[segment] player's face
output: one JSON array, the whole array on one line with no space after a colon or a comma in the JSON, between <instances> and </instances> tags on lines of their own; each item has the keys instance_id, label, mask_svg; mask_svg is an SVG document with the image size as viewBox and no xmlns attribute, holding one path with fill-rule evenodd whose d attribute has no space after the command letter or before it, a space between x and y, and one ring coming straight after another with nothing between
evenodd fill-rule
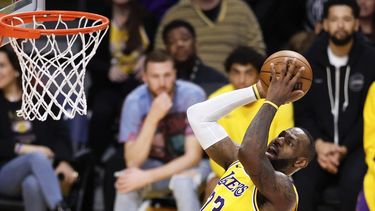
<instances>
[{"instance_id":1,"label":"player's face","mask_svg":"<svg viewBox=\"0 0 375 211\"><path fill-rule=\"evenodd\" d=\"M258 81L258 77L259 75L257 71L254 66L250 64L244 65L236 63L232 64L232 65L228 75L230 83L234 86L235 89L245 88L254 84Z\"/></svg>"},{"instance_id":2,"label":"player's face","mask_svg":"<svg viewBox=\"0 0 375 211\"><path fill-rule=\"evenodd\" d=\"M195 42L193 37L191 33L184 27L179 27L170 31L167 36L167 44L166 42L168 52L170 53L175 60L179 62L183 62L187 60L192 57L195 53Z\"/></svg>"},{"instance_id":3,"label":"player's face","mask_svg":"<svg viewBox=\"0 0 375 211\"><path fill-rule=\"evenodd\" d=\"M374 16L375 4L375 0L357 0L357 2L360 8L360 17L363 18L372 18L373 14Z\"/></svg>"},{"instance_id":4,"label":"player's face","mask_svg":"<svg viewBox=\"0 0 375 211\"><path fill-rule=\"evenodd\" d=\"M303 156L303 151L304 153L306 147L309 143L308 138L304 132L304 131L299 128L292 128L281 132L278 137L273 140L268 146L266 153L266 155L269 159L276 170L283 172L287 172L288 168L292 168L294 164L298 159L299 157Z\"/></svg>"},{"instance_id":5,"label":"player's face","mask_svg":"<svg viewBox=\"0 0 375 211\"><path fill-rule=\"evenodd\" d=\"M352 10L349 6L343 5L338 5L330 7L327 18L323 20L323 26L325 31L327 31L330 36L330 40L337 45L344 45L348 43L352 40L353 33L358 30L359 24L358 20L354 16Z\"/></svg>"},{"instance_id":6,"label":"player's face","mask_svg":"<svg viewBox=\"0 0 375 211\"><path fill-rule=\"evenodd\" d=\"M11 84L16 83L17 83L16 77L20 75L19 74L14 68L10 62L8 57L6 53L2 52L0 52L0 89L4 89L10 86Z\"/></svg>"},{"instance_id":7,"label":"player's face","mask_svg":"<svg viewBox=\"0 0 375 211\"><path fill-rule=\"evenodd\" d=\"M149 89L152 93L152 94L156 96L163 92L168 92L166 93L171 94L173 90L174 84L176 80L176 72L174 68L173 63L172 61L167 61L163 62L148 62L143 77L144 82L147 84Z\"/></svg>"}]
</instances>

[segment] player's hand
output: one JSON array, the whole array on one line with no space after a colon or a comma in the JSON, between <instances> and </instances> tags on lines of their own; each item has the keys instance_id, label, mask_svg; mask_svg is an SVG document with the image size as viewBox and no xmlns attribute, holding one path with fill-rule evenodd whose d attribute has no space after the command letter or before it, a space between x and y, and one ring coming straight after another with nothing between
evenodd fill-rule
<instances>
[{"instance_id":1,"label":"player's hand","mask_svg":"<svg viewBox=\"0 0 375 211\"><path fill-rule=\"evenodd\" d=\"M301 90L293 90L295 85L300 78L302 73L305 68L301 66L297 71L295 64L295 59L286 59L285 62L285 67L281 71L279 75L276 74L275 65L271 62L271 78L272 76L271 82L269 86L266 99L274 103L279 106L284 104L288 102L293 102L303 96L304 92Z\"/></svg>"},{"instance_id":2,"label":"player's hand","mask_svg":"<svg viewBox=\"0 0 375 211\"><path fill-rule=\"evenodd\" d=\"M259 81L256 83L256 86L258 90L260 97L261 98L265 98L267 95L267 89L263 87L261 80L257 80Z\"/></svg>"},{"instance_id":3,"label":"player's hand","mask_svg":"<svg viewBox=\"0 0 375 211\"><path fill-rule=\"evenodd\" d=\"M120 66L116 65L112 65L109 71L108 76L109 80L115 83L120 83L124 81L128 78L128 74L124 73L120 68Z\"/></svg>"},{"instance_id":4,"label":"player's hand","mask_svg":"<svg viewBox=\"0 0 375 211\"><path fill-rule=\"evenodd\" d=\"M71 166L70 164L64 161L61 161L57 167L56 166L55 173L57 175L61 174L65 177L63 177L63 182L69 185L71 185L75 182L77 181L79 175L78 174Z\"/></svg>"},{"instance_id":5,"label":"player's hand","mask_svg":"<svg viewBox=\"0 0 375 211\"><path fill-rule=\"evenodd\" d=\"M159 121L166 116L166 115L172 106L173 104L171 97L165 92L163 92L154 98L149 114L150 115L157 121Z\"/></svg>"},{"instance_id":6,"label":"player's hand","mask_svg":"<svg viewBox=\"0 0 375 211\"><path fill-rule=\"evenodd\" d=\"M148 171L145 171L138 168L129 168L119 173L115 176L118 176L116 183L115 181L115 186L117 190L117 192L122 193L126 193L138 190L150 184L152 181L151 182L152 175L149 175Z\"/></svg>"}]
</instances>

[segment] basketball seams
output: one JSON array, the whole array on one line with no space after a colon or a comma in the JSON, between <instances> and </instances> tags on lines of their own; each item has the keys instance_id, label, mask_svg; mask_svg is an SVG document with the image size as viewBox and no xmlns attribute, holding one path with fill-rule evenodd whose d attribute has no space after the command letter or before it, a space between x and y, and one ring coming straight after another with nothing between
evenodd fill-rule
<instances>
[{"instance_id":1,"label":"basketball seams","mask_svg":"<svg viewBox=\"0 0 375 211\"><path fill-rule=\"evenodd\" d=\"M313 78L313 74L312 69L308 61L302 55L297 52L287 50L283 50L275 53L269 56L264 62L261 68L259 76L262 85L268 88L270 83L269 81L271 76L270 65L270 63L274 63L276 67L277 68L276 72L276 75L280 75L282 71L277 71L278 70L280 69L279 65L284 65L285 67L285 59L295 59L295 63L297 67L299 66L303 66L306 68L307 72L305 70L301 76L297 86L294 87L294 89L302 90L305 95L311 87Z\"/></svg>"},{"instance_id":2,"label":"basketball seams","mask_svg":"<svg viewBox=\"0 0 375 211\"><path fill-rule=\"evenodd\" d=\"M261 77L260 79L261 81L268 89L269 85L267 85L267 84Z\"/></svg>"},{"instance_id":3,"label":"basketball seams","mask_svg":"<svg viewBox=\"0 0 375 211\"><path fill-rule=\"evenodd\" d=\"M265 73L269 73L270 75L271 71L267 71L263 70L259 73L262 74L264 72ZM308 81L312 81L312 79L306 78L305 77L301 77L301 79L308 80ZM275 74L279 74L281 73L277 73Z\"/></svg>"},{"instance_id":4,"label":"basketball seams","mask_svg":"<svg viewBox=\"0 0 375 211\"><path fill-rule=\"evenodd\" d=\"M307 63L303 61L303 60L296 57L281 55L280 56L276 56L271 58L265 59L267 60L263 63L265 64L272 60L280 58L284 58L288 57L290 59L296 58L297 59L306 66L310 68L311 70L311 68L310 64Z\"/></svg>"}]
</instances>

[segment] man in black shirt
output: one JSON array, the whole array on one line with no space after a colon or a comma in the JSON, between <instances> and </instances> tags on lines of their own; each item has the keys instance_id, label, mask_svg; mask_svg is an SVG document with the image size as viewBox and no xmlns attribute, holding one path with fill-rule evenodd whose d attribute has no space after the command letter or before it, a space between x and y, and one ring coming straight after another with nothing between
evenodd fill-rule
<instances>
[{"instance_id":1,"label":"man in black shirt","mask_svg":"<svg viewBox=\"0 0 375 211\"><path fill-rule=\"evenodd\" d=\"M208 95L222 86L228 83L226 76L211 67L205 65L202 61L197 55L196 48L196 34L194 29L191 24L182 20L174 20L165 26L162 33L163 37L164 44L166 45L167 51L171 54L175 61L177 72L177 78L190 81L202 87Z\"/></svg>"}]
</instances>

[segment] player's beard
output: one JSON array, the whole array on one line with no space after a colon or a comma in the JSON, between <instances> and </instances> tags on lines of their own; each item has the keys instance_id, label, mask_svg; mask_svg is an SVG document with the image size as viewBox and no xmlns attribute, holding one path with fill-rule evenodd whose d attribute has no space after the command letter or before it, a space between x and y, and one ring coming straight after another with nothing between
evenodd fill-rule
<instances>
[{"instance_id":1,"label":"player's beard","mask_svg":"<svg viewBox=\"0 0 375 211\"><path fill-rule=\"evenodd\" d=\"M280 159L270 160L271 163L275 170L277 170L277 171L285 173L287 170L289 168L294 164L297 158L292 158L288 159Z\"/></svg>"},{"instance_id":2,"label":"player's beard","mask_svg":"<svg viewBox=\"0 0 375 211\"><path fill-rule=\"evenodd\" d=\"M353 37L353 34L347 34L347 36L343 37L345 38L339 39L335 36L334 35L330 35L330 39L334 44L338 46L342 46L347 44L352 41Z\"/></svg>"}]
</instances>

